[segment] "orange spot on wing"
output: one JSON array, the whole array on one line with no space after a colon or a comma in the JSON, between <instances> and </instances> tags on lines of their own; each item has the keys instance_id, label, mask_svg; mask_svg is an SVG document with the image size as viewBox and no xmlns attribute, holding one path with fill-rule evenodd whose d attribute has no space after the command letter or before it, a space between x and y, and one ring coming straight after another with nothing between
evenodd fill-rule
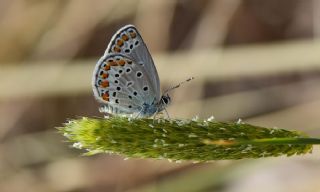
<instances>
[{"instance_id":1,"label":"orange spot on wing","mask_svg":"<svg viewBox=\"0 0 320 192\"><path fill-rule=\"evenodd\" d=\"M118 61L118 64L122 66L125 65L126 62L122 59Z\"/></svg>"},{"instance_id":2,"label":"orange spot on wing","mask_svg":"<svg viewBox=\"0 0 320 192\"><path fill-rule=\"evenodd\" d=\"M113 61L108 61L108 65L112 66L116 66L118 64L116 62L112 60Z\"/></svg>"},{"instance_id":3,"label":"orange spot on wing","mask_svg":"<svg viewBox=\"0 0 320 192\"><path fill-rule=\"evenodd\" d=\"M109 94L108 93L104 93L102 96L102 99L106 101L109 101Z\"/></svg>"},{"instance_id":4,"label":"orange spot on wing","mask_svg":"<svg viewBox=\"0 0 320 192\"><path fill-rule=\"evenodd\" d=\"M108 63L104 68L104 70L108 71L109 69L110 71L110 65Z\"/></svg>"},{"instance_id":5,"label":"orange spot on wing","mask_svg":"<svg viewBox=\"0 0 320 192\"><path fill-rule=\"evenodd\" d=\"M109 81L104 81L101 83L101 87L105 87L103 88L109 87Z\"/></svg>"},{"instance_id":6,"label":"orange spot on wing","mask_svg":"<svg viewBox=\"0 0 320 192\"><path fill-rule=\"evenodd\" d=\"M100 76L104 79L108 78L109 74L108 73L104 73Z\"/></svg>"},{"instance_id":7,"label":"orange spot on wing","mask_svg":"<svg viewBox=\"0 0 320 192\"><path fill-rule=\"evenodd\" d=\"M129 39L129 37L125 34L124 33L121 37L124 41L128 41Z\"/></svg>"},{"instance_id":8,"label":"orange spot on wing","mask_svg":"<svg viewBox=\"0 0 320 192\"><path fill-rule=\"evenodd\" d=\"M123 40L119 39L117 41L117 45L120 47L122 47L124 44Z\"/></svg>"},{"instance_id":9,"label":"orange spot on wing","mask_svg":"<svg viewBox=\"0 0 320 192\"><path fill-rule=\"evenodd\" d=\"M138 35L134 32L130 32L131 39L132 38L134 38Z\"/></svg>"},{"instance_id":10,"label":"orange spot on wing","mask_svg":"<svg viewBox=\"0 0 320 192\"><path fill-rule=\"evenodd\" d=\"M120 48L115 46L113 49L114 52L119 52L117 53L121 52L121 49Z\"/></svg>"}]
</instances>

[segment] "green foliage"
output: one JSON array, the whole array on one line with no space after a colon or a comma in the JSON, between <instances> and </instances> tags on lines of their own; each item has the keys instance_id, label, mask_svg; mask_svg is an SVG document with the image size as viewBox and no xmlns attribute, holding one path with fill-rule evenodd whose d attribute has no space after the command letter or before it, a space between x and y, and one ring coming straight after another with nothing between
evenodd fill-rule
<instances>
[{"instance_id":1,"label":"green foliage","mask_svg":"<svg viewBox=\"0 0 320 192\"><path fill-rule=\"evenodd\" d=\"M183 160L204 161L229 159L258 158L272 156L304 154L312 151L312 144L320 144L320 139L309 138L298 132L275 128L264 128L244 123L220 122L211 120L201 121L197 120L155 119L130 119L122 117L113 117L108 119L92 118L84 118L70 121L63 127L59 129L70 141L74 143L74 147L86 149L88 155L99 153L114 153L123 155L127 157L150 158L177 160Z\"/></svg>"}]
</instances>

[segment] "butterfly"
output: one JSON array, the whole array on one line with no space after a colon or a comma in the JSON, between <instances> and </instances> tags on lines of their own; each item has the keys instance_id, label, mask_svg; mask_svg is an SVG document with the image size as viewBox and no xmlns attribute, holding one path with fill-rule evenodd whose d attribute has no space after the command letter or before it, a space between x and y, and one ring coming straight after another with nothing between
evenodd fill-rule
<instances>
[{"instance_id":1,"label":"butterfly","mask_svg":"<svg viewBox=\"0 0 320 192\"><path fill-rule=\"evenodd\" d=\"M102 112L114 115L118 115L140 117L149 117L164 110L171 100L166 90L165 94L161 95L159 77L152 58L140 34L134 25L126 25L117 31L113 36L104 54L99 60L96 65L93 74L92 84L94 95L97 101L103 104Z\"/></svg>"}]
</instances>

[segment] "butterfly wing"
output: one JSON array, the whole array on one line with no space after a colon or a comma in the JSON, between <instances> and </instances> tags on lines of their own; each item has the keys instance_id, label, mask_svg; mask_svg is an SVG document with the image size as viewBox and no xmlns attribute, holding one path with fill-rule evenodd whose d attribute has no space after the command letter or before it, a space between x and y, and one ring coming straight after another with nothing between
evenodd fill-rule
<instances>
[{"instance_id":1,"label":"butterfly wing","mask_svg":"<svg viewBox=\"0 0 320 192\"><path fill-rule=\"evenodd\" d=\"M105 105L105 112L116 114L138 114L142 116L141 112L145 103L152 105L156 101L157 95L157 91L155 88L146 77L149 74L144 65L140 64L130 57L119 53L109 53L111 54L104 55L98 62L94 71L92 84L94 95L97 100Z\"/></svg>"},{"instance_id":2,"label":"butterfly wing","mask_svg":"<svg viewBox=\"0 0 320 192\"><path fill-rule=\"evenodd\" d=\"M112 38L106 50L104 55L106 56L112 53L119 53L132 58L135 62L143 67L146 72L144 75L144 78L149 81L151 85L157 94L156 99L158 102L160 98L160 88L159 77L155 66L152 58L148 50L146 45L137 29L132 25L126 25L117 31Z\"/></svg>"}]
</instances>

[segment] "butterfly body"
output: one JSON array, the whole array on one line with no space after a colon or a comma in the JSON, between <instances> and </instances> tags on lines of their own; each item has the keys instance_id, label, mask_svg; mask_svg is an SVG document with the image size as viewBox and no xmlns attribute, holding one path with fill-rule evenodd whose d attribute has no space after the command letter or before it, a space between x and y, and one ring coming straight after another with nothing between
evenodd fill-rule
<instances>
[{"instance_id":1,"label":"butterfly body","mask_svg":"<svg viewBox=\"0 0 320 192\"><path fill-rule=\"evenodd\" d=\"M166 105L168 105L170 101L170 97L166 95L161 96L160 91L160 84L157 71L150 54L141 36L137 30L133 25L127 25L118 30L112 38L104 54L97 63L93 73L92 85L95 98L104 105L103 112L115 115L122 115L127 116L132 115L138 117L149 117L165 109Z\"/></svg>"}]
</instances>

